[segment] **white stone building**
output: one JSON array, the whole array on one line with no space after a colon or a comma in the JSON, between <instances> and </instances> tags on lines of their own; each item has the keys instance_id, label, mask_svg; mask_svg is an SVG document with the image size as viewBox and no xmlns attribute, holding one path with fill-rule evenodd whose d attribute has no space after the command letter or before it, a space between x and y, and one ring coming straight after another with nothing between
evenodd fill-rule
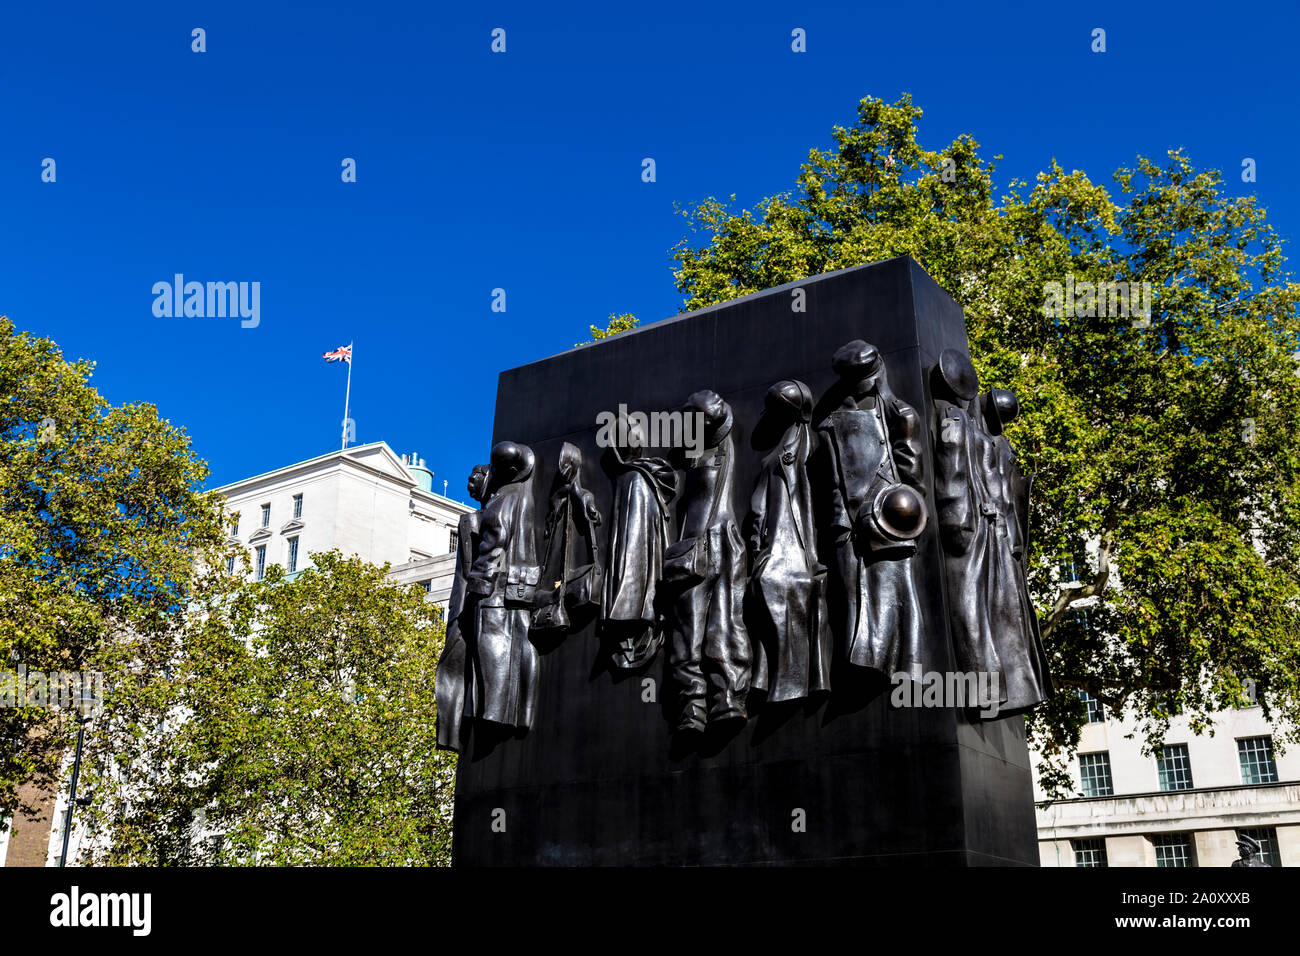
<instances>
[{"instance_id":1,"label":"white stone building","mask_svg":"<svg viewBox=\"0 0 1300 956\"><path fill-rule=\"evenodd\" d=\"M1274 866L1300 866L1300 752L1294 748L1281 755L1274 743L1274 732L1257 705L1219 713L1213 735L1192 733L1185 719L1174 718L1160 756L1143 756L1142 740L1133 723L1109 719L1098 703L1085 697L1092 721L1083 728L1074 770L1077 798L1048 802L1036 782L1037 822L1042 866L1225 867L1238 857L1237 838L1242 831L1262 842L1261 857Z\"/></svg>"},{"instance_id":2,"label":"white stone building","mask_svg":"<svg viewBox=\"0 0 1300 956\"><path fill-rule=\"evenodd\" d=\"M385 442L376 442L330 453L216 488L237 515L228 530L233 569L238 548L247 551L249 574L259 578L271 564L279 564L292 574L311 566L311 554L334 549L375 564L391 564L391 576L399 582L423 584L433 600L445 606L454 574L457 525L461 516L477 506L454 501L431 491L432 474L417 455L398 456Z\"/></svg>"}]
</instances>

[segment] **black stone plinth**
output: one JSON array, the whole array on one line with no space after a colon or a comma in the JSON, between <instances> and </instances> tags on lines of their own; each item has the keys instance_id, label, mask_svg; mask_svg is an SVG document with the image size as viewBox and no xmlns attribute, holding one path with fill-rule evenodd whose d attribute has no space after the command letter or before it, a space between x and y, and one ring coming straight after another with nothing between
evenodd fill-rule
<instances>
[{"instance_id":1,"label":"black stone plinth","mask_svg":"<svg viewBox=\"0 0 1300 956\"><path fill-rule=\"evenodd\" d=\"M458 771L454 841L455 865L680 865L847 864L949 866L1038 864L1030 768L1021 718L974 723L960 709L892 709L888 683L835 667L831 699L761 707L729 736L712 731L691 747L675 749L663 702L670 696L663 653L639 675L612 674L593 623L543 651L535 724L524 737L494 740L477 730ZM835 379L830 366L834 349L858 337L880 348L896 395L930 416L926 376L944 348L968 350L962 311L910 257L818 276L655 324L501 374L493 439L525 442L537 452L537 512L543 515L561 444L572 441L584 454L583 480L607 516L612 492L596 445L597 413L677 408L695 389L713 388L735 408L738 462L736 511L744 515L762 456L748 445L767 387L784 377L804 380L819 398ZM927 670L953 670L937 537L932 524L922 539L918 559ZM927 482L934 514L932 452L927 442ZM806 312L791 311L795 288L804 290ZM646 678L653 679L655 702L644 702Z\"/></svg>"}]
</instances>

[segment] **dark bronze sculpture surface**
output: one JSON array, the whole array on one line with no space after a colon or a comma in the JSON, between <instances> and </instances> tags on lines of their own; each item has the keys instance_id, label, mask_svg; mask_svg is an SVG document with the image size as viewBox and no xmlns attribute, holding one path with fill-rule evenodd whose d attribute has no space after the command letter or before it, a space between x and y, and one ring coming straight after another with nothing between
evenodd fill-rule
<instances>
[{"instance_id":1,"label":"dark bronze sculpture surface","mask_svg":"<svg viewBox=\"0 0 1300 956\"><path fill-rule=\"evenodd\" d=\"M839 378L837 407L819 423L824 480L829 484L828 513L825 518L837 565L842 630L848 663L889 674L901 671L919 681L924 670L920 657L922 617L913 564L917 540L929 519L923 491L922 421L915 409L892 394L879 350L864 341L855 340L836 350L832 365Z\"/></svg>"},{"instance_id":2,"label":"dark bronze sculpture surface","mask_svg":"<svg viewBox=\"0 0 1300 956\"><path fill-rule=\"evenodd\" d=\"M472 633L474 622L473 602L467 592L468 577L478 547L481 512L472 512L461 516L458 523L457 565L447 609L444 647L437 665L435 679L437 748L459 751L463 743L463 716L469 708L469 689L472 685L468 658L466 632ZM481 504L486 500L489 471L489 465L475 465L466 483L470 497Z\"/></svg>"},{"instance_id":3,"label":"dark bronze sculpture surface","mask_svg":"<svg viewBox=\"0 0 1300 956\"><path fill-rule=\"evenodd\" d=\"M1270 864L1260 859L1258 855L1262 848L1257 840L1246 834L1241 834L1236 843L1239 850L1239 858L1231 863L1230 867L1260 867L1271 868Z\"/></svg>"},{"instance_id":4,"label":"dark bronze sculpture surface","mask_svg":"<svg viewBox=\"0 0 1300 956\"><path fill-rule=\"evenodd\" d=\"M995 631L995 645L1002 667L1005 701L1000 712L1002 716L1019 714L1045 700L1053 691L1038 620L1029 591L1024 561L1028 525L1030 480L1020 469L1016 454L1003 434L1003 428L1019 415L1019 403L1013 392L992 388L981 400L985 427L993 439L993 466L989 480L989 495L999 514L997 530L999 551L1004 547L1010 551L1014 594L1020 608L1021 627ZM986 598L992 603L1000 599L991 587Z\"/></svg>"},{"instance_id":5,"label":"dark bronze sculpture surface","mask_svg":"<svg viewBox=\"0 0 1300 956\"><path fill-rule=\"evenodd\" d=\"M534 455L530 447L505 440L492 447L488 499L480 513L480 537L474 562L467 577L467 592L476 596L474 632L469 644L473 675L472 717L522 732L531 726L540 656L530 640L529 629L540 573L536 557L533 489Z\"/></svg>"},{"instance_id":6,"label":"dark bronze sculpture surface","mask_svg":"<svg viewBox=\"0 0 1300 956\"><path fill-rule=\"evenodd\" d=\"M664 553L664 585L672 590L670 665L677 695L679 731L702 732L709 723L745 719L752 655L743 615L745 580L745 548L734 514L733 498L735 464L732 408L713 390L693 392L682 409L684 415L703 415L702 453L686 458L679 513L680 539Z\"/></svg>"},{"instance_id":7,"label":"dark bronze sculpture surface","mask_svg":"<svg viewBox=\"0 0 1300 956\"><path fill-rule=\"evenodd\" d=\"M676 491L674 470L666 460L646 454L646 437L639 424L623 422L627 448L610 447L605 454L605 466L614 481L614 500L610 520L601 625L603 634L614 646L611 659L615 667L629 670L639 668L654 658L663 642L658 613L657 592L667 540L668 507Z\"/></svg>"},{"instance_id":8,"label":"dark bronze sculpture surface","mask_svg":"<svg viewBox=\"0 0 1300 956\"><path fill-rule=\"evenodd\" d=\"M556 477L550 497L546 530L545 555L533 625L534 632L563 632L570 627L570 613L582 609L599 606L602 598L603 572L595 530L602 522L593 494L581 485L580 476L582 461L581 450L566 441L561 449Z\"/></svg>"},{"instance_id":9,"label":"dark bronze sculpture surface","mask_svg":"<svg viewBox=\"0 0 1300 956\"><path fill-rule=\"evenodd\" d=\"M582 449L581 482L595 497L606 583L599 617L571 609L562 641L542 640L536 604L533 635L540 656L534 728L514 740L466 717L473 758L458 762L453 857L460 866L695 866L699 865L1038 866L1031 764L1020 719L981 720L946 694L897 704L884 677L850 660L891 670L955 671L944 551L932 476L936 421L929 374L945 349L968 354L963 310L914 261L904 258L802 279L798 287L759 292L501 372L492 435L529 445L537 455L538 562L554 569L563 477L552 485L556 463L572 460L565 441ZM733 413L728 443L716 417L706 439L694 414L682 421L680 400L706 384ZM714 722L711 707L739 697L744 666L726 642L743 633L727 621L742 621L751 656L743 713L754 719ZM567 573L545 572L539 602L585 560L566 550ZM825 564L826 626L814 626L817 570ZM971 382L966 411L983 428L978 384ZM629 413L642 435L613 427L629 406L657 411ZM1026 500L1029 480L1011 468L1012 499ZM834 372L829 359L849 341L857 340ZM738 540L714 528L742 521ZM581 520L579 498L565 498L571 517ZM659 439L675 422L682 441ZM735 497L714 494L728 477ZM812 414L796 380L809 385Z\"/></svg>"},{"instance_id":10,"label":"dark bronze sculpture surface","mask_svg":"<svg viewBox=\"0 0 1300 956\"><path fill-rule=\"evenodd\" d=\"M755 430L754 445L770 449L764 458L751 501L747 539L751 561L749 582L750 632L754 642L753 689L766 692L768 702L795 700L830 691L833 643L825 601L826 568L818 561L812 487L806 467L817 440L809 425L813 409L812 391L802 381L786 380L772 386L765 397L764 414Z\"/></svg>"},{"instance_id":11,"label":"dark bronze sculpture surface","mask_svg":"<svg viewBox=\"0 0 1300 956\"><path fill-rule=\"evenodd\" d=\"M1035 610L1029 596L1023 561L1028 524L1029 481L1021 472L1001 429L1019 413L1014 394L997 388L980 397L975 372L964 355L948 349L932 372L931 387L935 410L935 492L948 588L952 641L959 668L969 672L998 674L1001 700L1000 716L1020 712L1043 700L1051 689Z\"/></svg>"}]
</instances>

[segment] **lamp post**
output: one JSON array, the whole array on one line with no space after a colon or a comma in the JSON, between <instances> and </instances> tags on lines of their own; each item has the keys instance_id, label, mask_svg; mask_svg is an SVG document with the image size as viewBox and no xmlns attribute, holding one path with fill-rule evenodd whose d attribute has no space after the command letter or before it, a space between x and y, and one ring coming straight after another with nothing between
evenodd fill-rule
<instances>
[{"instance_id":1,"label":"lamp post","mask_svg":"<svg viewBox=\"0 0 1300 956\"><path fill-rule=\"evenodd\" d=\"M78 703L78 734L70 787L69 799L65 819L62 848L59 864L61 868L66 866L73 821L74 809L78 803L77 793L85 730L92 719L91 715L98 702L92 691L83 688Z\"/></svg>"}]
</instances>

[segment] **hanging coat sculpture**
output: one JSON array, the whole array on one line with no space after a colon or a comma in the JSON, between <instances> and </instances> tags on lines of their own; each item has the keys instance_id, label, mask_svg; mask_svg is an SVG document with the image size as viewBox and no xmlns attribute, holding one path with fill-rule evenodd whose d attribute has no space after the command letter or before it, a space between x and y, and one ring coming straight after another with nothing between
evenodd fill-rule
<instances>
[{"instance_id":1,"label":"hanging coat sculpture","mask_svg":"<svg viewBox=\"0 0 1300 956\"><path fill-rule=\"evenodd\" d=\"M436 721L436 747L459 752L463 742L463 715L471 709L469 690L472 686L472 675L469 668L468 645L472 640L474 621L474 604L467 592L468 576L477 552L481 512L471 512L459 517L457 536L457 563L447 611L444 647L435 671ZM467 488L470 498L482 504L486 499L489 470L488 465L475 465L468 479Z\"/></svg>"},{"instance_id":2,"label":"hanging coat sculpture","mask_svg":"<svg viewBox=\"0 0 1300 956\"><path fill-rule=\"evenodd\" d=\"M879 350L864 341L855 340L836 350L832 365L840 379L834 393L839 405L819 423L821 470L829 487L827 526L835 557L847 662L891 675L900 671L919 681L924 671L920 657L922 618L913 564L917 540L929 519L923 491L923 425L916 410L892 394Z\"/></svg>"},{"instance_id":3,"label":"hanging coat sculpture","mask_svg":"<svg viewBox=\"0 0 1300 956\"><path fill-rule=\"evenodd\" d=\"M991 438L984 429L977 399L979 388L975 370L963 354L945 349L931 376L931 388L935 411L935 495L938 524L943 551L953 649L958 668L967 673L998 674L1000 700L1005 700L1005 685L995 639L996 630L1021 627L1019 600L1007 601L1013 593L1009 551L999 552L995 541L997 509L988 496L987 472L993 468L994 452Z\"/></svg>"},{"instance_id":4,"label":"hanging coat sculpture","mask_svg":"<svg viewBox=\"0 0 1300 956\"><path fill-rule=\"evenodd\" d=\"M1047 674L1036 617L1025 584L1022 543L1026 532L1028 483L1015 465L1010 446L1001 436L1002 424L1019 412L1014 394L997 388L981 401L976 374L965 355L946 349L932 374L931 389L935 410L935 496L947 587L952 640L957 666L967 673L998 675L999 717L1019 712L1042 700ZM1023 513L1016 502L1022 492L1026 499Z\"/></svg>"},{"instance_id":5,"label":"hanging coat sculpture","mask_svg":"<svg viewBox=\"0 0 1300 956\"><path fill-rule=\"evenodd\" d=\"M1024 560L1028 527L1030 482L1019 467L1016 454L1003 434L1003 428L1019 415L1019 404L1014 392L992 388L981 400L983 422L992 446L986 484L988 500L996 513L994 519L997 562L1008 565L1006 595L1001 599L1008 619L1007 626L995 628L994 641L1001 667L1005 700L999 716L1017 715L1045 700L1053 691L1038 620L1028 589Z\"/></svg>"},{"instance_id":6,"label":"hanging coat sculpture","mask_svg":"<svg viewBox=\"0 0 1300 956\"><path fill-rule=\"evenodd\" d=\"M582 454L574 444L563 442L547 516L545 555L533 625L534 632L563 632L570 627L570 612L600 604L603 578L595 531L601 520L593 494L581 485Z\"/></svg>"},{"instance_id":7,"label":"hanging coat sculpture","mask_svg":"<svg viewBox=\"0 0 1300 956\"><path fill-rule=\"evenodd\" d=\"M540 658L528 635L540 572L536 557L533 493L534 453L527 446L506 441L498 443L492 450L488 500L481 513L479 545L468 578L467 592L477 596L471 659L473 668L472 717L524 732L532 723Z\"/></svg>"},{"instance_id":8,"label":"hanging coat sculpture","mask_svg":"<svg viewBox=\"0 0 1300 956\"><path fill-rule=\"evenodd\" d=\"M668 507L675 494L675 473L668 461L645 454L646 436L640 424L625 419L619 423L619 433L626 436L625 448L609 447L604 463L614 482L614 501L611 513L601 619L602 634L613 644L612 661L615 667L629 670L642 667L656 655L663 641L657 601L658 585L667 539Z\"/></svg>"},{"instance_id":9,"label":"hanging coat sculpture","mask_svg":"<svg viewBox=\"0 0 1300 956\"><path fill-rule=\"evenodd\" d=\"M752 497L747 536L751 563L749 583L751 633L754 643L753 688L765 692L770 703L799 699L830 691L832 633L828 625L825 598L825 567L818 561L813 511L813 497L807 467L815 439L809 424L813 408L812 393L805 383L792 380L773 384L765 398L765 410L755 430L755 444L766 448L769 437L775 440L763 461Z\"/></svg>"},{"instance_id":10,"label":"hanging coat sculpture","mask_svg":"<svg viewBox=\"0 0 1300 956\"><path fill-rule=\"evenodd\" d=\"M679 509L680 538L664 555L664 585L672 591L670 664L680 707L676 730L700 733L710 723L746 719L752 654L743 616L745 581L745 547L736 522L732 500L736 465L731 407L711 389L693 393L682 410L685 415L703 415L703 452L687 460Z\"/></svg>"}]
</instances>

